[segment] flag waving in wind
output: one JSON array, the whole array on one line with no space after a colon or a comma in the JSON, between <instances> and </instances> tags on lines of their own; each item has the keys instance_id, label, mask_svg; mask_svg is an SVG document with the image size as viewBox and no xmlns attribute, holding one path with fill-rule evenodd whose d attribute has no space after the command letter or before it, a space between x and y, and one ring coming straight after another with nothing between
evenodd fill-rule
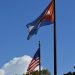
<instances>
[{"instance_id":1,"label":"flag waving in wind","mask_svg":"<svg viewBox=\"0 0 75 75\"><path fill-rule=\"evenodd\" d=\"M39 47L38 49L30 63L28 69L26 70L30 73L32 73L35 68L40 64L40 51L39 53L40 49Z\"/></svg>"},{"instance_id":2,"label":"flag waving in wind","mask_svg":"<svg viewBox=\"0 0 75 75\"><path fill-rule=\"evenodd\" d=\"M48 6L40 16L34 21L26 25L28 29L29 33L29 34L27 38L28 40L35 34L36 35L38 31L39 28L43 26L49 25L54 23L54 1L52 0Z\"/></svg>"}]
</instances>

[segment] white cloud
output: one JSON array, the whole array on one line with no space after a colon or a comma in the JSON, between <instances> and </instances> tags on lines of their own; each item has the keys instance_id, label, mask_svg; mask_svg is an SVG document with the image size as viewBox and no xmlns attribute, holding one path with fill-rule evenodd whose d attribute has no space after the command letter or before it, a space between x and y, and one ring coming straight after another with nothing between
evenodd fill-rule
<instances>
[{"instance_id":1,"label":"white cloud","mask_svg":"<svg viewBox=\"0 0 75 75\"><path fill-rule=\"evenodd\" d=\"M4 70L0 69L0 75L4 75Z\"/></svg>"},{"instance_id":2,"label":"white cloud","mask_svg":"<svg viewBox=\"0 0 75 75\"><path fill-rule=\"evenodd\" d=\"M28 66L32 58L29 56L25 55L21 57L16 57L11 60L7 63L3 65L3 66L0 70L0 75L13 75L18 74L19 75L23 75L23 73L26 73ZM38 69L38 68L39 67L35 68Z\"/></svg>"}]
</instances>

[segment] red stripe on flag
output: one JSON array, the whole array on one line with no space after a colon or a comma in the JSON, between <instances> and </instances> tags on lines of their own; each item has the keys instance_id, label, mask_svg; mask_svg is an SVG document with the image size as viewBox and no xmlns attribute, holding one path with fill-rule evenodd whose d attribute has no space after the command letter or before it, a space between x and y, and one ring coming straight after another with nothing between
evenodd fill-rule
<instances>
[{"instance_id":1,"label":"red stripe on flag","mask_svg":"<svg viewBox=\"0 0 75 75\"><path fill-rule=\"evenodd\" d=\"M35 63L39 60L39 56L38 58L35 59L37 60L32 60L34 61L30 63L29 67Z\"/></svg>"},{"instance_id":2,"label":"red stripe on flag","mask_svg":"<svg viewBox=\"0 0 75 75\"><path fill-rule=\"evenodd\" d=\"M29 66L29 69L35 65L35 64L39 63L39 60L36 61L36 62Z\"/></svg>"},{"instance_id":3,"label":"red stripe on flag","mask_svg":"<svg viewBox=\"0 0 75 75\"><path fill-rule=\"evenodd\" d=\"M36 63L33 67L29 69L29 72L33 71L39 64L39 63L40 62Z\"/></svg>"}]
</instances>

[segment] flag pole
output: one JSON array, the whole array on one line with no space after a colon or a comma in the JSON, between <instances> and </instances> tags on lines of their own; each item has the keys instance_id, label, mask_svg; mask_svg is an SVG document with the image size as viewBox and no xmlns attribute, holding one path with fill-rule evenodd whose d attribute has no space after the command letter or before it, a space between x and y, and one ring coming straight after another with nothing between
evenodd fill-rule
<instances>
[{"instance_id":1,"label":"flag pole","mask_svg":"<svg viewBox=\"0 0 75 75\"><path fill-rule=\"evenodd\" d=\"M57 75L57 59L56 46L56 13L55 4L55 0L54 1L54 75Z\"/></svg>"},{"instance_id":2,"label":"flag pole","mask_svg":"<svg viewBox=\"0 0 75 75\"><path fill-rule=\"evenodd\" d=\"M41 58L40 47L40 40L39 43L39 75L40 75L41 71Z\"/></svg>"}]
</instances>

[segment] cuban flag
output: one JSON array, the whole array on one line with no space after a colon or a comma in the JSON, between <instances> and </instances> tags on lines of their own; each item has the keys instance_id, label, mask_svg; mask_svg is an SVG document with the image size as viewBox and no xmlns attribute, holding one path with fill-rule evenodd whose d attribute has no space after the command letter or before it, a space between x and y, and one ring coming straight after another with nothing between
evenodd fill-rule
<instances>
[{"instance_id":1,"label":"cuban flag","mask_svg":"<svg viewBox=\"0 0 75 75\"><path fill-rule=\"evenodd\" d=\"M26 25L28 29L29 33L27 38L28 40L35 34L36 35L38 31L39 28L43 26L50 25L54 23L54 1L52 0L48 6L44 11L37 19L30 23Z\"/></svg>"}]
</instances>

